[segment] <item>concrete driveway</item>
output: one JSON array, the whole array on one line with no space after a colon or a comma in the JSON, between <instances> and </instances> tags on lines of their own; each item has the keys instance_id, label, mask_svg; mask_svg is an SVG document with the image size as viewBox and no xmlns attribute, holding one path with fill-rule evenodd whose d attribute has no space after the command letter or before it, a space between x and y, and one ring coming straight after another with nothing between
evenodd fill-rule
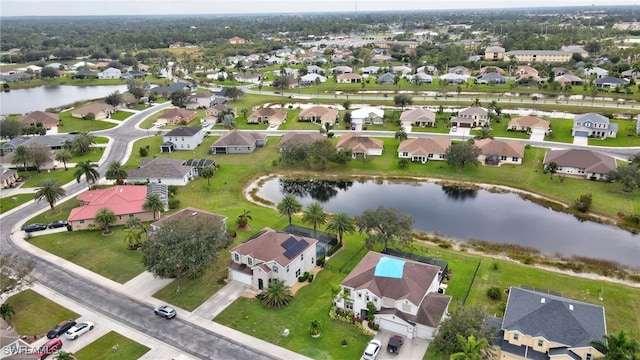
<instances>
[{"instance_id":1,"label":"concrete driveway","mask_svg":"<svg viewBox=\"0 0 640 360\"><path fill-rule=\"evenodd\" d=\"M377 359L380 360L422 360L430 343L426 340L418 339L409 339L405 338L403 346L398 354L386 352L387 343L391 336L396 335L380 330L374 338L382 342L382 349Z\"/></svg>"},{"instance_id":2,"label":"concrete driveway","mask_svg":"<svg viewBox=\"0 0 640 360\"><path fill-rule=\"evenodd\" d=\"M243 284L237 281L231 281L201 305L193 311L191 315L198 316L206 319L210 321L244 293L250 291L251 287L245 284Z\"/></svg>"},{"instance_id":3,"label":"concrete driveway","mask_svg":"<svg viewBox=\"0 0 640 360\"><path fill-rule=\"evenodd\" d=\"M578 136L574 136L573 143L574 145L578 145L587 146L588 144L588 137Z\"/></svg>"}]
</instances>

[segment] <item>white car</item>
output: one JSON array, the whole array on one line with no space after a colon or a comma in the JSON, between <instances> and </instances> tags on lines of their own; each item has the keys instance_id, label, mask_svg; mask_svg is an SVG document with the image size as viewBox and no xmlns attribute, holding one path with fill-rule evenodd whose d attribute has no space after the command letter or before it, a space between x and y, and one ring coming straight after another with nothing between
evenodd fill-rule
<instances>
[{"instance_id":1,"label":"white car","mask_svg":"<svg viewBox=\"0 0 640 360\"><path fill-rule=\"evenodd\" d=\"M158 128L160 128L164 126L164 124L160 123L155 123L155 127Z\"/></svg>"},{"instance_id":2,"label":"white car","mask_svg":"<svg viewBox=\"0 0 640 360\"><path fill-rule=\"evenodd\" d=\"M275 123L270 123L269 127L272 128L278 127L277 126L277 124Z\"/></svg>"},{"instance_id":3,"label":"white car","mask_svg":"<svg viewBox=\"0 0 640 360\"><path fill-rule=\"evenodd\" d=\"M452 126L451 129L452 132L457 132L457 126Z\"/></svg>"},{"instance_id":4,"label":"white car","mask_svg":"<svg viewBox=\"0 0 640 360\"><path fill-rule=\"evenodd\" d=\"M67 339L71 340L75 340L80 336L93 329L95 325L91 322L87 321L87 322L78 323L67 331L66 334Z\"/></svg>"},{"instance_id":5,"label":"white car","mask_svg":"<svg viewBox=\"0 0 640 360\"><path fill-rule=\"evenodd\" d=\"M361 360L375 360L380 352L382 345L381 341L374 339L373 338L367 345L361 358Z\"/></svg>"}]
</instances>

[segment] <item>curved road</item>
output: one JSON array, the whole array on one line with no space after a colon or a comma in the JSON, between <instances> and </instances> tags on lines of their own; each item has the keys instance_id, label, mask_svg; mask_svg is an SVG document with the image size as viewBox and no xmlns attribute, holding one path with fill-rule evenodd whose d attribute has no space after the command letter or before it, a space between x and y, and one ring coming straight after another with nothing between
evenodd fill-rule
<instances>
[{"instance_id":1,"label":"curved road","mask_svg":"<svg viewBox=\"0 0 640 360\"><path fill-rule=\"evenodd\" d=\"M11 235L13 226L48 206L45 202L31 204L2 217L2 225L0 229L0 248L3 253L13 252L36 261L36 265L33 275L38 282L55 291L119 322L146 334L198 358L221 359L275 359L269 355L253 349L250 344L243 344L180 318L169 321L153 315L151 306L119 293L79 276L75 276L61 266L38 257L24 250L13 242ZM135 128L137 123L151 114L172 104L168 103L150 108L132 116L116 128L95 132L96 135L112 137L113 143L106 159L98 169L103 176L108 162L115 160L122 161L126 157L128 145L135 140L146 135L146 132ZM68 195L86 190L86 183L82 181L78 183L73 183L65 187Z\"/></svg>"}]
</instances>

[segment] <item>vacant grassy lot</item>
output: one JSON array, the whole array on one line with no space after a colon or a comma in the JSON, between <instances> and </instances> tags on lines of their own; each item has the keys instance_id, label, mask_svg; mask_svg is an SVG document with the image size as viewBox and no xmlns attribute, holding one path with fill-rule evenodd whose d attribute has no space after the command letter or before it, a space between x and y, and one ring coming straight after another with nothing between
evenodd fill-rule
<instances>
[{"instance_id":1,"label":"vacant grassy lot","mask_svg":"<svg viewBox=\"0 0 640 360\"><path fill-rule=\"evenodd\" d=\"M19 335L26 336L44 336L53 326L66 319L75 319L80 316L72 311L63 307L39 294L32 290L28 289L7 298L6 303L11 305L16 312L11 318L10 323Z\"/></svg>"},{"instance_id":2,"label":"vacant grassy lot","mask_svg":"<svg viewBox=\"0 0 640 360\"><path fill-rule=\"evenodd\" d=\"M137 359L150 350L149 348L117 333L118 332L111 331L96 340L72 355L78 360L108 360L131 359ZM113 346L117 346L117 351L113 351Z\"/></svg>"},{"instance_id":3,"label":"vacant grassy lot","mask_svg":"<svg viewBox=\"0 0 640 360\"><path fill-rule=\"evenodd\" d=\"M0 214L4 213L13 209L31 200L33 200L34 196L33 194L17 194L9 197L5 197L0 199Z\"/></svg>"}]
</instances>

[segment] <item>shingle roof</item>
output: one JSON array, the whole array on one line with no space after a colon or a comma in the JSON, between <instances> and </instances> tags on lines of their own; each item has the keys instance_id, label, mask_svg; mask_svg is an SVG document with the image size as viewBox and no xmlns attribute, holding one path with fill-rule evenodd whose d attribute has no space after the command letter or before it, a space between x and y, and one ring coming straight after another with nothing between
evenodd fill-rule
<instances>
[{"instance_id":1,"label":"shingle roof","mask_svg":"<svg viewBox=\"0 0 640 360\"><path fill-rule=\"evenodd\" d=\"M142 206L146 200L147 190L146 186L124 185L117 185L117 186L96 190L90 190L78 195L77 199L87 204L76 208L72 209L67 220L70 221L93 219L98 209L106 207L113 211L116 216L140 213L147 211L142 209Z\"/></svg>"},{"instance_id":2,"label":"shingle roof","mask_svg":"<svg viewBox=\"0 0 640 360\"><path fill-rule=\"evenodd\" d=\"M548 130L550 125L550 121L542 119L538 117L532 116L526 116L513 119L509 122L508 127L509 128L515 125L516 126L532 128L543 129Z\"/></svg>"},{"instance_id":3,"label":"shingle roof","mask_svg":"<svg viewBox=\"0 0 640 360\"><path fill-rule=\"evenodd\" d=\"M326 121L331 120L335 121L339 114L338 110L322 106L314 106L307 109L302 110L299 115L300 118L315 117L319 117Z\"/></svg>"},{"instance_id":4,"label":"shingle roof","mask_svg":"<svg viewBox=\"0 0 640 360\"><path fill-rule=\"evenodd\" d=\"M415 138L402 141L398 148L398 152L408 152L414 155L443 154L444 154L451 144L451 138L444 136L436 136L432 138Z\"/></svg>"},{"instance_id":5,"label":"shingle roof","mask_svg":"<svg viewBox=\"0 0 640 360\"><path fill-rule=\"evenodd\" d=\"M57 125L59 122L59 114L41 111L34 111L20 118L19 122L23 124L37 123L41 123L45 125Z\"/></svg>"},{"instance_id":6,"label":"shingle roof","mask_svg":"<svg viewBox=\"0 0 640 360\"><path fill-rule=\"evenodd\" d=\"M90 113L96 114L105 111L114 111L115 109L114 107L108 104L104 103L92 103L72 111L73 114L78 114L84 116L85 116Z\"/></svg>"},{"instance_id":7,"label":"shingle roof","mask_svg":"<svg viewBox=\"0 0 640 360\"><path fill-rule=\"evenodd\" d=\"M365 136L361 136L354 133L348 133L341 136L336 145L336 148L345 148L350 149L353 151L365 151L369 149L383 149L383 141L379 139L370 138Z\"/></svg>"},{"instance_id":8,"label":"shingle roof","mask_svg":"<svg viewBox=\"0 0 640 360\"><path fill-rule=\"evenodd\" d=\"M522 158L524 155L524 145L522 142L515 140L504 141L500 140L488 139L482 139L477 141L475 145L482 150L482 154L487 155L497 155L511 157L515 157Z\"/></svg>"},{"instance_id":9,"label":"shingle roof","mask_svg":"<svg viewBox=\"0 0 640 360\"><path fill-rule=\"evenodd\" d=\"M221 222L227 219L225 216L190 207L184 209L171 215L164 217L151 225L158 228L162 228L162 225L174 220L183 220L193 218L194 216L201 217L209 219L213 221Z\"/></svg>"},{"instance_id":10,"label":"shingle roof","mask_svg":"<svg viewBox=\"0 0 640 360\"><path fill-rule=\"evenodd\" d=\"M488 110L478 106L472 106L459 111L459 117L476 116L488 116Z\"/></svg>"},{"instance_id":11,"label":"shingle roof","mask_svg":"<svg viewBox=\"0 0 640 360\"><path fill-rule=\"evenodd\" d=\"M202 131L202 127L190 126L184 126L186 127L182 127L176 128L163 135L164 137L173 136L193 136Z\"/></svg>"},{"instance_id":12,"label":"shingle roof","mask_svg":"<svg viewBox=\"0 0 640 360\"><path fill-rule=\"evenodd\" d=\"M583 168L588 172L601 174L605 174L612 170L616 170L616 162L614 158L604 154L590 150L576 149L569 149L565 150L551 150L547 152L543 163L546 165L552 162L556 162L561 167L566 167Z\"/></svg>"},{"instance_id":13,"label":"shingle roof","mask_svg":"<svg viewBox=\"0 0 640 360\"><path fill-rule=\"evenodd\" d=\"M431 111L424 108L419 107L414 109L406 110L400 115L400 121L426 121L435 122L435 114Z\"/></svg>"},{"instance_id":14,"label":"shingle roof","mask_svg":"<svg viewBox=\"0 0 640 360\"><path fill-rule=\"evenodd\" d=\"M172 119L176 117L178 117L181 119L190 119L194 117L196 113L192 111L186 109L178 108L174 108L163 114L158 117L160 119Z\"/></svg>"},{"instance_id":15,"label":"shingle roof","mask_svg":"<svg viewBox=\"0 0 640 360\"><path fill-rule=\"evenodd\" d=\"M610 119L602 115L595 113L585 113L587 114L576 115L574 118L574 122L580 121L581 122L590 121L594 123L610 124Z\"/></svg>"},{"instance_id":16,"label":"shingle roof","mask_svg":"<svg viewBox=\"0 0 640 360\"><path fill-rule=\"evenodd\" d=\"M268 228L257 236L229 250L246 256L250 256L258 261L267 262L274 261L281 266L285 266L291 262L296 256L304 252L310 247L315 247L317 242L314 238L301 237L282 232L278 232L272 229ZM307 244L306 246L297 248L295 254L292 253L285 256L287 249L281 245L290 239L298 241L304 240Z\"/></svg>"},{"instance_id":17,"label":"shingle roof","mask_svg":"<svg viewBox=\"0 0 640 360\"><path fill-rule=\"evenodd\" d=\"M325 138L322 134L316 132L314 133L303 133L287 132L282 138L279 144L279 147L282 148L290 144L310 144L318 140L321 140Z\"/></svg>"},{"instance_id":18,"label":"shingle roof","mask_svg":"<svg viewBox=\"0 0 640 360\"><path fill-rule=\"evenodd\" d=\"M265 139L266 135L258 133L252 132L243 132L236 130L232 130L223 135L210 146L212 147L235 146L249 146L255 144L257 139Z\"/></svg>"},{"instance_id":19,"label":"shingle roof","mask_svg":"<svg viewBox=\"0 0 640 360\"><path fill-rule=\"evenodd\" d=\"M193 166L182 165L182 160L166 158L157 158L142 162L141 163L139 169L132 169L128 170L128 177L134 179L183 179L191 170Z\"/></svg>"},{"instance_id":20,"label":"shingle roof","mask_svg":"<svg viewBox=\"0 0 640 360\"><path fill-rule=\"evenodd\" d=\"M28 147L56 147L61 146L66 143L71 142L76 135L62 134L54 134L52 135L48 135L31 137L21 145Z\"/></svg>"}]
</instances>

